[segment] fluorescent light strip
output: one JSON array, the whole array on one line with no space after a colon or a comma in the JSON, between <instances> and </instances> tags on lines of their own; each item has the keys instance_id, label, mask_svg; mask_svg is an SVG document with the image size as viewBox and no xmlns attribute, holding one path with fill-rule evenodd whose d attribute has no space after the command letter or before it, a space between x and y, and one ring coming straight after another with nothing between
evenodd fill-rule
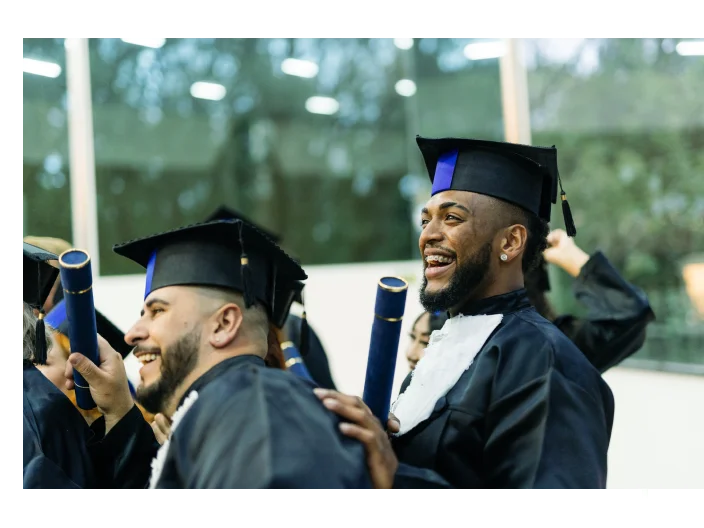
<instances>
[{"instance_id":1,"label":"fluorescent light strip","mask_svg":"<svg viewBox=\"0 0 704 528\"><path fill-rule=\"evenodd\" d=\"M161 48L165 44L166 40L165 38L122 38L121 40L126 43L156 49Z\"/></svg>"},{"instance_id":2,"label":"fluorescent light strip","mask_svg":"<svg viewBox=\"0 0 704 528\"><path fill-rule=\"evenodd\" d=\"M23 71L27 73L52 78L56 78L61 74L62 68L58 64L46 61L27 58L23 58Z\"/></svg>"},{"instance_id":3,"label":"fluorescent light strip","mask_svg":"<svg viewBox=\"0 0 704 528\"><path fill-rule=\"evenodd\" d=\"M227 92L225 86L217 83L205 82L202 81L193 83L190 89L190 93L194 98L218 101L224 98Z\"/></svg>"},{"instance_id":4,"label":"fluorescent light strip","mask_svg":"<svg viewBox=\"0 0 704 528\"><path fill-rule=\"evenodd\" d=\"M699 56L704 55L704 40L693 40L689 41L683 41L679 42L676 46L676 51L679 55L684 56Z\"/></svg>"},{"instance_id":5,"label":"fluorescent light strip","mask_svg":"<svg viewBox=\"0 0 704 528\"><path fill-rule=\"evenodd\" d=\"M339 103L335 98L320 96L314 96L307 99L305 107L308 112L316 114L329 115L335 114L339 109Z\"/></svg>"},{"instance_id":6,"label":"fluorescent light strip","mask_svg":"<svg viewBox=\"0 0 704 528\"><path fill-rule=\"evenodd\" d=\"M285 74L305 78L313 78L318 74L319 68L317 64L311 61L292 58L288 58L282 62L281 69Z\"/></svg>"},{"instance_id":7,"label":"fluorescent light strip","mask_svg":"<svg viewBox=\"0 0 704 528\"><path fill-rule=\"evenodd\" d=\"M498 58L504 55L505 51L505 46L503 41L488 41L486 42L469 43L464 49L464 55L471 60L477 60Z\"/></svg>"},{"instance_id":8,"label":"fluorescent light strip","mask_svg":"<svg viewBox=\"0 0 704 528\"><path fill-rule=\"evenodd\" d=\"M406 97L411 97L416 93L417 89L415 82L409 79L400 79L395 85L395 91L400 95Z\"/></svg>"}]
</instances>

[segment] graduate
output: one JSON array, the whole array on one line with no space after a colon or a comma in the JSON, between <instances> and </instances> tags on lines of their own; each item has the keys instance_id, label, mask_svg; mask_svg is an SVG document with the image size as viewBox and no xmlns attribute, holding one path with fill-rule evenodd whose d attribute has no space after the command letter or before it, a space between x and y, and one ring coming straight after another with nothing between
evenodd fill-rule
<instances>
[{"instance_id":1,"label":"graduate","mask_svg":"<svg viewBox=\"0 0 704 528\"><path fill-rule=\"evenodd\" d=\"M614 403L610 389L579 349L554 325L539 315L531 305L524 286L524 274L535 266L547 243L551 204L556 202L558 181L556 149L475 140L417 138L432 184L432 195L422 212L419 248L424 260L424 276L420 298L426 311L451 314L441 330L431 335L426 352L411 374L407 387L392 406L392 418L387 425L393 434L389 450L386 433L360 400L331 391L316 391L326 406L351 422L348 434L365 443L374 484L378 487L448 486L466 488L604 488L607 475L607 454L613 421ZM561 195L567 230L575 234L565 194ZM407 468L418 468L439 478L407 477Z\"/></svg>"},{"instance_id":2,"label":"graduate","mask_svg":"<svg viewBox=\"0 0 704 528\"><path fill-rule=\"evenodd\" d=\"M115 246L114 251L146 267L145 299L141 317L126 334L126 341L136 347L134 355L145 363L140 372L142 383L136 390L136 398L148 411L172 417L171 433L153 460L149 488L363 488L371 486L363 446L339 432L339 418L324 407L311 391L315 385L287 371L267 367L264 360L269 350L270 323L280 328L296 293L287 287L307 277L300 266L257 229L239 220L221 220L181 228ZM144 430L132 409L105 435L103 456L144 470L144 455L149 451Z\"/></svg>"},{"instance_id":3,"label":"graduate","mask_svg":"<svg viewBox=\"0 0 704 528\"><path fill-rule=\"evenodd\" d=\"M87 423L63 391L61 352L52 347L45 329L43 307L55 283L59 271L48 262L57 260L58 256L24 242L23 249L24 347L23 378L23 488L83 488L92 486L94 477L92 465L86 448L86 442L90 434ZM39 312L39 318L34 314L35 309Z\"/></svg>"},{"instance_id":4,"label":"graduate","mask_svg":"<svg viewBox=\"0 0 704 528\"><path fill-rule=\"evenodd\" d=\"M280 344L291 342L302 354L301 359L307 371L318 386L330 389L336 389L331 373L327 356L321 341L313 328L299 316L289 313L282 328L277 333L281 340ZM221 206L208 217L207 221L233 219L239 219L250 225L254 226L278 245L281 241L279 236L257 224L252 222L242 214L226 206ZM302 294L300 293L294 297L294 302L303 306Z\"/></svg>"},{"instance_id":5,"label":"graduate","mask_svg":"<svg viewBox=\"0 0 704 528\"><path fill-rule=\"evenodd\" d=\"M551 321L582 351L593 366L603 373L637 352L645 341L647 325L655 319L646 294L639 288L627 282L601 251L596 251L590 255L577 246L564 230L556 229L548 235L548 246L537 267L525 275L525 286L529 299L540 315ZM572 285L573 296L588 310L585 318L569 314L557 315L545 294L551 289L547 268L548 263L561 267L575 279ZM446 312L424 313L417 318L411 333L411 342L405 351L409 366L412 370L423 355L432 331L440 329L447 318Z\"/></svg>"}]
</instances>

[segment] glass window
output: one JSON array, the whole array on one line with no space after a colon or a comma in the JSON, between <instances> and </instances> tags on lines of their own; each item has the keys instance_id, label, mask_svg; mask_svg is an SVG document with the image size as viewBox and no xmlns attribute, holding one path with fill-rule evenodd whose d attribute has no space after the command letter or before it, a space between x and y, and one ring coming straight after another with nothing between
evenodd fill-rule
<instances>
[{"instance_id":1,"label":"glass window","mask_svg":"<svg viewBox=\"0 0 704 528\"><path fill-rule=\"evenodd\" d=\"M415 144L415 135L467 134L502 139L500 84L497 59L469 61L464 51L469 39L260 39L153 39L149 42L126 42L120 39L90 39L90 49L101 265L101 274L137 273L139 269L110 251L114 243L202 220L222 203L234 208L282 237L284 248L307 264L404 260L417 257L418 204L428 198L429 184Z\"/></svg>"},{"instance_id":2,"label":"glass window","mask_svg":"<svg viewBox=\"0 0 704 528\"><path fill-rule=\"evenodd\" d=\"M68 144L65 56L64 39L23 39L23 194L24 206L23 235L48 236L71 240L71 217Z\"/></svg>"},{"instance_id":3,"label":"glass window","mask_svg":"<svg viewBox=\"0 0 704 528\"><path fill-rule=\"evenodd\" d=\"M704 82L704 59L689 55L678 39L527 39L526 44L533 145L557 145L561 174L578 229L577 244L590 253L600 248L627 279L647 292L658 320L649 326L647 342L636 358L643 360L704 364L704 254L704 100L701 89ZM554 293L554 301L564 310L578 310L568 287ZM564 287L569 283L565 274L557 278ZM562 221L559 213L554 215L557 225Z\"/></svg>"}]
</instances>

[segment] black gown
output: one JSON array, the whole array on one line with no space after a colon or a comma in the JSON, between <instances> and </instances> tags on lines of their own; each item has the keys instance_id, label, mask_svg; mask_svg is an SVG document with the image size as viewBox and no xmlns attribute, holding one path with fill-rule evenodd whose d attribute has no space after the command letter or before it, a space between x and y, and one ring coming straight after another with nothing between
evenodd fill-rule
<instances>
[{"instance_id":1,"label":"black gown","mask_svg":"<svg viewBox=\"0 0 704 528\"><path fill-rule=\"evenodd\" d=\"M314 381L322 388L336 390L325 351L320 340L312 327L308 324L308 351L302 358L305 365ZM295 315L291 314L288 318L285 325L285 329L289 339L300 349L301 341L300 337L301 329L301 318Z\"/></svg>"},{"instance_id":2,"label":"black gown","mask_svg":"<svg viewBox=\"0 0 704 528\"><path fill-rule=\"evenodd\" d=\"M596 252L582 268L573 285L573 290L577 299L587 307L588 313L585 318L578 318L572 315L561 315L554 320L554 324L568 336L587 357L592 364L602 373L632 355L641 348L645 340L647 326L655 317L645 293L625 280L601 252Z\"/></svg>"},{"instance_id":3,"label":"black gown","mask_svg":"<svg viewBox=\"0 0 704 528\"><path fill-rule=\"evenodd\" d=\"M131 489L147 487L151 469L151 463L160 447L151 427L135 404L130 411L105 435L105 422L102 416L91 424L91 435L88 441L88 451L95 470L95 487L112 489L117 488L126 488Z\"/></svg>"},{"instance_id":4,"label":"black gown","mask_svg":"<svg viewBox=\"0 0 704 528\"><path fill-rule=\"evenodd\" d=\"M313 385L289 372L267 368L261 358L247 355L230 358L215 366L193 384L182 401L192 401L194 390L198 396L185 413L176 412L170 438L160 451L153 479L157 488L367 488L371 486L362 444L341 434L338 428L339 418L325 408L312 391Z\"/></svg>"},{"instance_id":5,"label":"black gown","mask_svg":"<svg viewBox=\"0 0 704 528\"><path fill-rule=\"evenodd\" d=\"M94 482L94 472L86 446L90 431L85 420L70 400L32 364L24 363L23 371L23 488L85 488L92 487Z\"/></svg>"},{"instance_id":6,"label":"black gown","mask_svg":"<svg viewBox=\"0 0 704 528\"><path fill-rule=\"evenodd\" d=\"M607 472L607 454L613 421L614 405L612 393L597 371L569 339L552 324L540 316L530 304L525 289L477 302L461 311L463 315L503 314L503 320L480 349L473 362L446 395L438 400L430 417L402 436L392 438L392 444L401 464L435 473L435 477L427 478L416 472L413 479L406 478L406 470L396 474L395 487L442 487L444 478L448 486L463 488L605 488ZM402 388L402 393L410 383L410 373Z\"/></svg>"}]
</instances>

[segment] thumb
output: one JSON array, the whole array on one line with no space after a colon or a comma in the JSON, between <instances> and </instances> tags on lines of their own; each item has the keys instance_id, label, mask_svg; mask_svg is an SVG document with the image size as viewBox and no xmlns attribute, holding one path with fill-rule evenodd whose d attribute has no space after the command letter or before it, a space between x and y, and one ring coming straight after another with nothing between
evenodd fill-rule
<instances>
[{"instance_id":1,"label":"thumb","mask_svg":"<svg viewBox=\"0 0 704 528\"><path fill-rule=\"evenodd\" d=\"M90 385L100 381L104 375L92 361L80 353L72 353L69 357L69 361L75 370L80 374L81 374L86 381Z\"/></svg>"},{"instance_id":2,"label":"thumb","mask_svg":"<svg viewBox=\"0 0 704 528\"><path fill-rule=\"evenodd\" d=\"M392 433L396 433L400 431L400 422L396 416L391 413L389 413L389 417L387 423L387 427L388 431Z\"/></svg>"}]
</instances>

